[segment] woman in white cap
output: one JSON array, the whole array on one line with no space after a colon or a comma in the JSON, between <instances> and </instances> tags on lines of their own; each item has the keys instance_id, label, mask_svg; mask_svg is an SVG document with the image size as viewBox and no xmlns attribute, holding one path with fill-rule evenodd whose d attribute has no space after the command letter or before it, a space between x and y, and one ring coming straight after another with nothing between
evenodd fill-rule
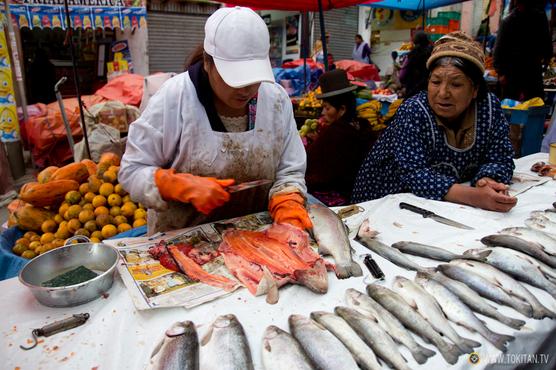
<instances>
[{"instance_id":1,"label":"woman in white cap","mask_svg":"<svg viewBox=\"0 0 556 370\"><path fill-rule=\"evenodd\" d=\"M265 210L267 204L273 220L279 223L288 223L301 228L310 228L312 224L305 209L305 182L306 154L297 130L289 97L280 85L275 83L269 59L269 33L262 18L247 7L220 8L210 16L205 25L204 54L203 60L191 65L187 71L168 80L151 99L141 117L130 126L127 143L119 174L119 181L134 199L149 207L149 233L181 228ZM272 184L249 189L231 194L225 189L231 184L270 178Z\"/></svg>"}]
</instances>

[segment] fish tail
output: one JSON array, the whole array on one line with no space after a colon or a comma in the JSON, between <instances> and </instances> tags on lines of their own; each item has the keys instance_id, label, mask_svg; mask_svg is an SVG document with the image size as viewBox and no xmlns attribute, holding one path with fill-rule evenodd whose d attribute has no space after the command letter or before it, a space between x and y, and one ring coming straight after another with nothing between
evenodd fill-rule
<instances>
[{"instance_id":1,"label":"fish tail","mask_svg":"<svg viewBox=\"0 0 556 370\"><path fill-rule=\"evenodd\" d=\"M352 276L362 276L362 270L360 266L355 262L353 261L352 260L350 265L336 265L336 276L340 279L344 279L348 278Z\"/></svg>"},{"instance_id":2,"label":"fish tail","mask_svg":"<svg viewBox=\"0 0 556 370\"><path fill-rule=\"evenodd\" d=\"M538 308L534 310L534 318L537 319L549 318L554 319L556 318L556 313L550 310L541 304Z\"/></svg>"},{"instance_id":3,"label":"fish tail","mask_svg":"<svg viewBox=\"0 0 556 370\"><path fill-rule=\"evenodd\" d=\"M527 317L532 318L533 316L533 310L530 304L527 303L516 299L508 303L512 303L511 306L512 307Z\"/></svg>"},{"instance_id":4,"label":"fish tail","mask_svg":"<svg viewBox=\"0 0 556 370\"><path fill-rule=\"evenodd\" d=\"M507 335L497 334L499 333L490 332L488 335L487 339L497 348L503 352L506 352L506 344L511 341L512 341L516 338L515 337Z\"/></svg>"},{"instance_id":5,"label":"fish tail","mask_svg":"<svg viewBox=\"0 0 556 370\"><path fill-rule=\"evenodd\" d=\"M470 251L465 251L463 254L464 258L472 258L472 259L480 261L485 262L492 251L490 250L485 250L483 251L478 251L474 253Z\"/></svg>"},{"instance_id":6,"label":"fish tail","mask_svg":"<svg viewBox=\"0 0 556 370\"><path fill-rule=\"evenodd\" d=\"M508 326L517 330L519 330L525 325L525 321L518 319L511 318L500 314L496 319L502 323Z\"/></svg>"},{"instance_id":7,"label":"fish tail","mask_svg":"<svg viewBox=\"0 0 556 370\"><path fill-rule=\"evenodd\" d=\"M482 345L478 342L467 338L461 337L461 340L458 346L458 347L466 353L470 353L473 352L473 349Z\"/></svg>"},{"instance_id":8,"label":"fish tail","mask_svg":"<svg viewBox=\"0 0 556 370\"><path fill-rule=\"evenodd\" d=\"M424 364L428 359L428 358L433 356L437 353L436 352L418 344L415 348L411 350L412 355L416 362L420 364Z\"/></svg>"},{"instance_id":9,"label":"fish tail","mask_svg":"<svg viewBox=\"0 0 556 370\"><path fill-rule=\"evenodd\" d=\"M458 347L452 344L445 342L441 345L437 346L443 357L448 363L452 365L456 363L457 363L459 355L462 354L462 353Z\"/></svg>"}]
</instances>

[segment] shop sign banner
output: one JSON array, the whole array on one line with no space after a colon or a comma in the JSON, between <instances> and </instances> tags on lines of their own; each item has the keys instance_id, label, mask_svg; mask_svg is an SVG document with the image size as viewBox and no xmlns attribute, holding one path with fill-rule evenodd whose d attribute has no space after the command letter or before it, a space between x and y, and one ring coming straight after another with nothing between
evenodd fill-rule
<instances>
[{"instance_id":1,"label":"shop sign banner","mask_svg":"<svg viewBox=\"0 0 556 370\"><path fill-rule=\"evenodd\" d=\"M4 142L19 141L19 126L17 118L17 109L16 109L12 75L10 65L10 60L4 27L2 26L0 34L0 141Z\"/></svg>"},{"instance_id":2,"label":"shop sign banner","mask_svg":"<svg viewBox=\"0 0 556 370\"><path fill-rule=\"evenodd\" d=\"M69 6L71 27L85 29L96 28L125 29L140 28L147 27L145 0L69 0ZM39 28L67 28L65 12L62 0L12 0L10 7L13 21L20 27Z\"/></svg>"}]
</instances>

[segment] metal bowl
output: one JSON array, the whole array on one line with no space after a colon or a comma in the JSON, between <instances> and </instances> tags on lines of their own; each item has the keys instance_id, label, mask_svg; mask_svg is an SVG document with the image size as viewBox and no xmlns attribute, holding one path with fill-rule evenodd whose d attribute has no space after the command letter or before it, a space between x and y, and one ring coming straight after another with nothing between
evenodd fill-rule
<instances>
[{"instance_id":1,"label":"metal bowl","mask_svg":"<svg viewBox=\"0 0 556 370\"><path fill-rule=\"evenodd\" d=\"M114 247L100 243L78 243L61 247L40 255L29 262L19 273L19 280L28 287L37 300L44 305L52 307L66 307L79 305L96 299L109 290L113 283L114 276L119 257L118 251ZM97 277L78 284L59 287L43 287L41 284L57 276L80 266L81 265L97 273Z\"/></svg>"}]
</instances>

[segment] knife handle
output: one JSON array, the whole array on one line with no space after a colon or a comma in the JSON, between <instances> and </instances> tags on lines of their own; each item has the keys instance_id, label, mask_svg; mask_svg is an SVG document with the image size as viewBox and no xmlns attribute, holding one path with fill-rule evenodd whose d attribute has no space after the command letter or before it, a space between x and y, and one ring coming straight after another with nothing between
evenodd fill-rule
<instances>
[{"instance_id":1,"label":"knife handle","mask_svg":"<svg viewBox=\"0 0 556 370\"><path fill-rule=\"evenodd\" d=\"M429 211L413 205L404 202L400 202L399 207L401 208L399 209L404 209L420 214L425 218L434 215L434 212Z\"/></svg>"}]
</instances>

